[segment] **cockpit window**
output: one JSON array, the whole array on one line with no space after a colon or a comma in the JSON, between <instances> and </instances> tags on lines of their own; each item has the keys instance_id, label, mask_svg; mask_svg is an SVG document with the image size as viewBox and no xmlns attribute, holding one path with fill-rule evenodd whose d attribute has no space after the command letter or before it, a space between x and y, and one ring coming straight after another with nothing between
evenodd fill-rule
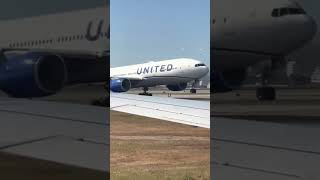
<instances>
[{"instance_id":1,"label":"cockpit window","mask_svg":"<svg viewBox=\"0 0 320 180\"><path fill-rule=\"evenodd\" d=\"M274 9L272 12L272 17L278 17L279 15L279 9Z\"/></svg>"},{"instance_id":2,"label":"cockpit window","mask_svg":"<svg viewBox=\"0 0 320 180\"><path fill-rule=\"evenodd\" d=\"M206 65L202 63L200 64L195 64L195 67L205 66Z\"/></svg>"},{"instance_id":3,"label":"cockpit window","mask_svg":"<svg viewBox=\"0 0 320 180\"><path fill-rule=\"evenodd\" d=\"M306 12L301 8L290 8L286 7L288 8L279 8L273 9L272 14L271 12L272 17L280 17L288 15L295 15L302 14L306 14Z\"/></svg>"},{"instance_id":4,"label":"cockpit window","mask_svg":"<svg viewBox=\"0 0 320 180\"><path fill-rule=\"evenodd\" d=\"M284 16L289 14L289 9L287 8L281 8L280 11L280 16Z\"/></svg>"},{"instance_id":5,"label":"cockpit window","mask_svg":"<svg viewBox=\"0 0 320 180\"><path fill-rule=\"evenodd\" d=\"M306 12L301 8L289 8L289 14L306 14Z\"/></svg>"}]
</instances>

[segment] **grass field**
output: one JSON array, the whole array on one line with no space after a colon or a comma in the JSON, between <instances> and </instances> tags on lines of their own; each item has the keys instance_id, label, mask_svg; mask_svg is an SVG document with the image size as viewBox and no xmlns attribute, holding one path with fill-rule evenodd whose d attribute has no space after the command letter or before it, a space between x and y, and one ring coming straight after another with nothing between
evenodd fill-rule
<instances>
[{"instance_id":1,"label":"grass field","mask_svg":"<svg viewBox=\"0 0 320 180\"><path fill-rule=\"evenodd\" d=\"M210 179L210 131L207 129L193 127L164 121L137 116L111 111L111 152L111 170L111 179L119 180L130 179L134 180L171 179L176 180L180 179L185 180L190 180L197 179L201 180Z\"/></svg>"},{"instance_id":2,"label":"grass field","mask_svg":"<svg viewBox=\"0 0 320 180\"><path fill-rule=\"evenodd\" d=\"M75 167L47 161L13 155L5 153L0 153L0 168L1 170L0 179L21 180L53 180L86 180L90 179L95 180L105 180L109 177L108 173L91 170L88 169Z\"/></svg>"}]
</instances>

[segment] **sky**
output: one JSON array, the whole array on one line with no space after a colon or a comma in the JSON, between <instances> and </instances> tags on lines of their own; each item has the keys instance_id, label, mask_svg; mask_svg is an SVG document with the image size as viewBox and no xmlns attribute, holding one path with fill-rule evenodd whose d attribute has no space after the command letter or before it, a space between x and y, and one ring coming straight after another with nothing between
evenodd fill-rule
<instances>
[{"instance_id":1,"label":"sky","mask_svg":"<svg viewBox=\"0 0 320 180\"><path fill-rule=\"evenodd\" d=\"M209 65L210 61L210 9L209 0L120 0L111 0L110 5L111 25L110 29L111 37L110 41L111 45L111 67L162 60L181 57L194 58L202 61Z\"/></svg>"}]
</instances>

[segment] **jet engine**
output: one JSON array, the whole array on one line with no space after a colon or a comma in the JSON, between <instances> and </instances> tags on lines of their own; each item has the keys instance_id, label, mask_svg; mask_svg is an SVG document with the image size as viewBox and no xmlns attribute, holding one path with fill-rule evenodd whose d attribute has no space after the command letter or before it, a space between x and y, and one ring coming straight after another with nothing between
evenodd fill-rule
<instances>
[{"instance_id":1,"label":"jet engine","mask_svg":"<svg viewBox=\"0 0 320 180\"><path fill-rule=\"evenodd\" d=\"M110 80L110 87L111 91L116 92L125 92L129 90L130 88L131 90L131 83L129 79L124 79L120 78L118 79L114 79Z\"/></svg>"},{"instance_id":2,"label":"jet engine","mask_svg":"<svg viewBox=\"0 0 320 180\"><path fill-rule=\"evenodd\" d=\"M67 71L66 66L64 60L60 57L56 55L47 53L39 52L29 52L21 54L9 54L4 58L2 60L0 66L0 88L5 92L11 96L16 97L24 98L29 97L40 97L45 96L56 93L63 88L65 83L67 80Z\"/></svg>"},{"instance_id":3,"label":"jet engine","mask_svg":"<svg viewBox=\"0 0 320 180\"><path fill-rule=\"evenodd\" d=\"M185 89L186 89L187 85L187 83L181 83L179 84L167 85L167 88L172 91L181 91Z\"/></svg>"}]
</instances>

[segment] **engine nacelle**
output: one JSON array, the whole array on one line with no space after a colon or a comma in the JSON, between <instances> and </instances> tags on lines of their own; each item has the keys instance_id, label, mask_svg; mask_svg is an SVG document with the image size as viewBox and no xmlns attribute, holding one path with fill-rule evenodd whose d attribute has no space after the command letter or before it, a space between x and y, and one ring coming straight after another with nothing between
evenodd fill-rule
<instances>
[{"instance_id":1,"label":"engine nacelle","mask_svg":"<svg viewBox=\"0 0 320 180\"><path fill-rule=\"evenodd\" d=\"M226 71L225 71L221 73L216 71L211 71L211 75L212 91L215 92L227 92L240 87L246 76L246 71L241 69L238 70Z\"/></svg>"},{"instance_id":2,"label":"engine nacelle","mask_svg":"<svg viewBox=\"0 0 320 180\"><path fill-rule=\"evenodd\" d=\"M0 65L0 88L4 91L11 96L16 97L40 97L50 95L55 93L62 89L64 85L67 80L67 71L66 66L63 59L56 55L47 53L37 52L29 52L21 54L8 54L5 61Z\"/></svg>"},{"instance_id":3,"label":"engine nacelle","mask_svg":"<svg viewBox=\"0 0 320 180\"><path fill-rule=\"evenodd\" d=\"M187 83L181 83L179 84L167 85L167 88L172 91L181 91L185 89L186 89L187 85Z\"/></svg>"},{"instance_id":4,"label":"engine nacelle","mask_svg":"<svg viewBox=\"0 0 320 180\"><path fill-rule=\"evenodd\" d=\"M116 92L125 92L131 89L131 83L129 79L124 79L118 78L120 79L111 79L110 82L110 87L111 91Z\"/></svg>"}]
</instances>

